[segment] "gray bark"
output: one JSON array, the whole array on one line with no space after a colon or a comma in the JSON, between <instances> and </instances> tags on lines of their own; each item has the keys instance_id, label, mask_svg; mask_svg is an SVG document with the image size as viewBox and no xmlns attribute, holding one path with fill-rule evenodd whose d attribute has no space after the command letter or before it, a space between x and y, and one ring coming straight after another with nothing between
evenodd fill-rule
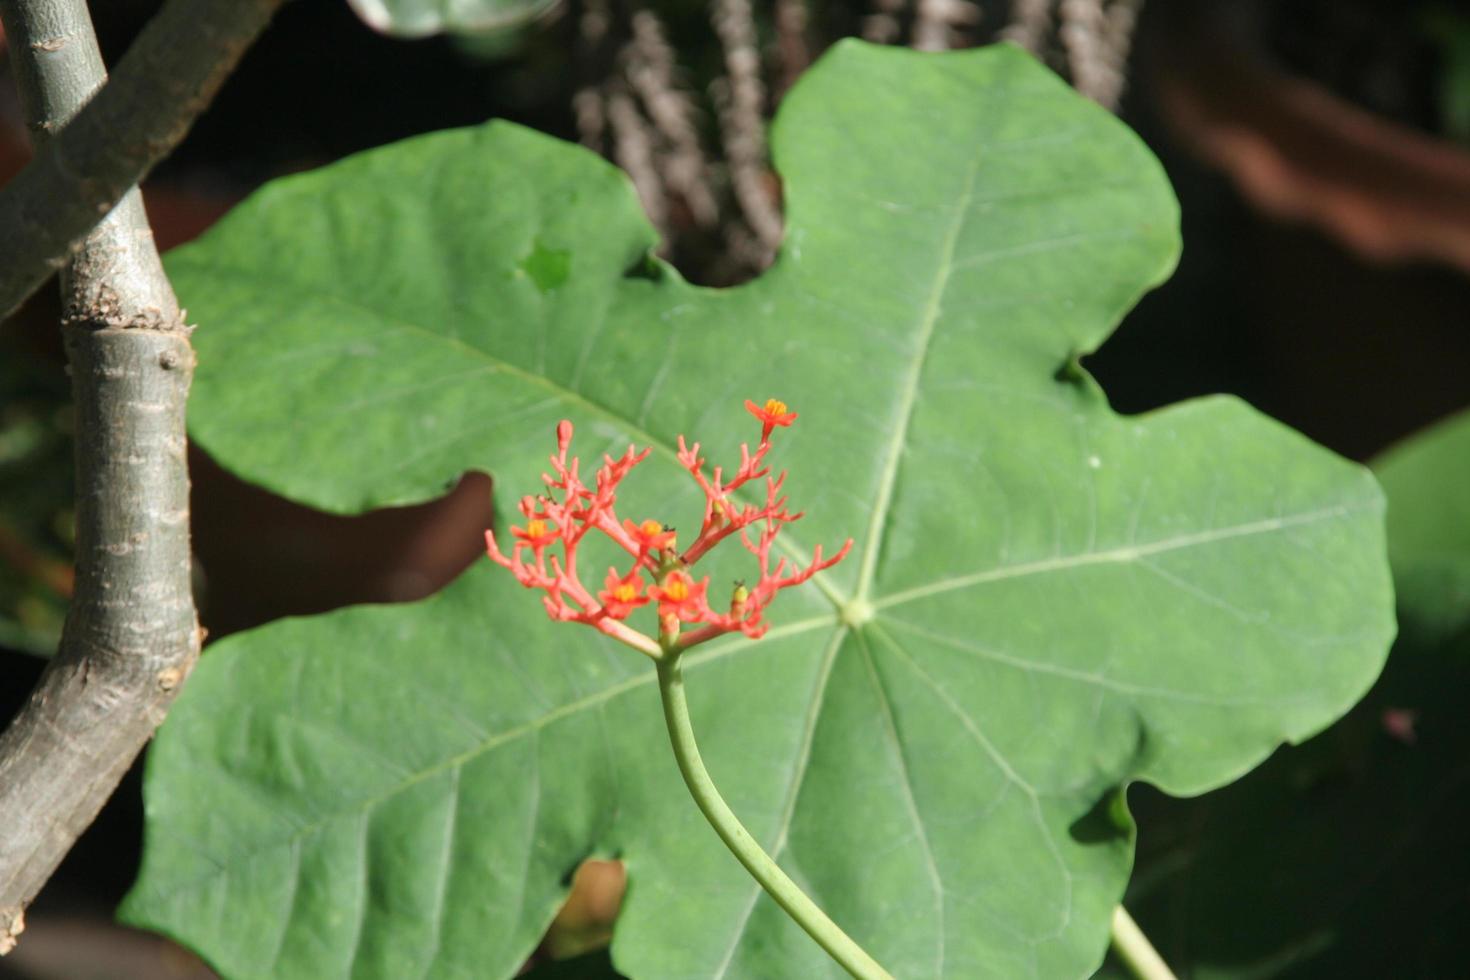
<instances>
[{"instance_id":1,"label":"gray bark","mask_svg":"<svg viewBox=\"0 0 1470 980\"><path fill-rule=\"evenodd\" d=\"M5 188L5 203L23 202L20 212L0 207L0 226L9 230L0 249L4 282L13 282L14 251L32 248L55 215L86 211L86 227L97 225L76 248L62 276L64 333L76 401L77 581L61 644L27 703L0 738L0 954L12 947L24 926L23 911L112 792L162 718L197 657L201 639L191 593L185 405L194 363L189 334L157 253L137 189L109 191L122 169L107 169L116 155L95 141L98 113L109 87L84 0L0 0L0 8L25 108L40 153L26 172L53 182ZM217 36L199 45L216 58L226 44ZM81 140L69 139L90 115L94 121ZM154 78L156 91L190 82ZM97 203L107 197L107 215L97 224ZM177 69L179 65L149 62L151 71ZM105 174L94 186L92 165Z\"/></svg>"},{"instance_id":2,"label":"gray bark","mask_svg":"<svg viewBox=\"0 0 1470 980\"><path fill-rule=\"evenodd\" d=\"M284 0L169 0L133 43L108 84L86 70L96 46L83 3L8 0L1 6L21 84L31 89L32 131L40 136L67 127L42 145L33 161L0 191L0 319L10 313L68 260L91 229L179 142L247 48ZM125 205L135 221L142 213L137 202Z\"/></svg>"}]
</instances>

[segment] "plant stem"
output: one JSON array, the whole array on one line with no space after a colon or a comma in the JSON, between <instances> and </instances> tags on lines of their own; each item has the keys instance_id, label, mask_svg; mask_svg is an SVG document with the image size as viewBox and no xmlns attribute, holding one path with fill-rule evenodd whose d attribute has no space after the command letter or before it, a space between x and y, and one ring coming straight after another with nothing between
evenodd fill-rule
<instances>
[{"instance_id":1,"label":"plant stem","mask_svg":"<svg viewBox=\"0 0 1470 980\"><path fill-rule=\"evenodd\" d=\"M890 974L835 924L780 868L747 831L722 798L702 762L692 730L678 651L668 651L657 663L658 680L668 730L679 769L697 805L728 848L775 901L852 976L864 980L893 980Z\"/></svg>"},{"instance_id":2,"label":"plant stem","mask_svg":"<svg viewBox=\"0 0 1470 980\"><path fill-rule=\"evenodd\" d=\"M1114 911L1111 926L1111 938L1114 951L1139 980L1176 980L1174 974L1128 912L1119 904Z\"/></svg>"},{"instance_id":3,"label":"plant stem","mask_svg":"<svg viewBox=\"0 0 1470 980\"><path fill-rule=\"evenodd\" d=\"M6 289L57 255L71 257L62 274L63 326L76 406L77 556L75 590L58 650L27 702L0 737L0 956L14 946L24 926L24 910L109 796L160 722L197 656L202 639L192 602L184 412L195 359L181 312L159 260L138 193L129 179L104 194L91 186L90 157L66 155L75 125L111 91L84 0L0 0L0 9L23 103L39 154L25 174L53 174L37 197L6 185L0 199L0 310L14 297ZM66 213L77 219L54 253L42 250L30 233ZM98 146L150 137L122 126ZM189 86L187 81L156 77L154 87ZM214 40L200 40L201 57L214 51ZM78 232L86 237L68 253L66 242Z\"/></svg>"},{"instance_id":4,"label":"plant stem","mask_svg":"<svg viewBox=\"0 0 1470 980\"><path fill-rule=\"evenodd\" d=\"M35 0L7 0L2 10L8 34L23 36L10 42L23 88L42 71L49 77L40 102L28 101L30 123L33 132L49 137L30 163L0 190L0 317L5 317L71 258L77 244L181 139L283 0L171 0L152 18L127 51L107 83L84 4L57 4ZM67 33L85 19L84 35Z\"/></svg>"}]
</instances>

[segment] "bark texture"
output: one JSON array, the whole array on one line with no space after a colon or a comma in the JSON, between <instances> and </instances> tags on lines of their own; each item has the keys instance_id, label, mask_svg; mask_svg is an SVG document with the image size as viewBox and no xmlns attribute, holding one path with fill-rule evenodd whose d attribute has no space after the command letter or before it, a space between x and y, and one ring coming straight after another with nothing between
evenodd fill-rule
<instances>
[{"instance_id":1,"label":"bark texture","mask_svg":"<svg viewBox=\"0 0 1470 980\"><path fill-rule=\"evenodd\" d=\"M110 91L84 0L0 0L0 9L29 122L40 152L26 173L48 174L59 183L23 190L20 226L0 206L0 226L18 230L0 245L0 268L10 282L13 249L29 246L54 214L90 208L88 233L62 274L64 330L76 405L77 585L58 651L27 703L0 738L0 954L12 947L24 926L24 910L110 795L160 721L198 655L201 638L191 592L185 405L195 360L179 307L161 265L137 190L121 187L97 225L97 202L112 194L108 175L94 185L90 165L106 166L108 155L67 157L54 151L68 139ZM200 46L221 57L219 37ZM160 92L178 83L156 78L151 84Z\"/></svg>"},{"instance_id":2,"label":"bark texture","mask_svg":"<svg viewBox=\"0 0 1470 980\"><path fill-rule=\"evenodd\" d=\"M35 85L43 75L58 79L59 91L41 95L34 104L53 109L71 104L70 111L32 116L32 131L44 135L76 116L55 139L46 141L30 164L0 191L0 319L10 313L68 260L89 231L179 142L283 0L169 0L126 52L110 84L101 85L105 75L93 76L90 86L75 85L71 68L89 59L79 49L97 47L84 6L77 0L44 3L37 0L6 0L0 7L22 86L44 89L51 85ZM69 102L77 87L87 88L86 107Z\"/></svg>"}]
</instances>

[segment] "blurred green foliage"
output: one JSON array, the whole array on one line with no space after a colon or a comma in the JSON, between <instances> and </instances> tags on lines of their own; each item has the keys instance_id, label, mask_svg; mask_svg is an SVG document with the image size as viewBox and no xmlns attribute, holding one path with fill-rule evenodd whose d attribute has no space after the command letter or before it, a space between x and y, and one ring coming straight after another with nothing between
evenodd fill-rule
<instances>
[{"instance_id":1,"label":"blurred green foliage","mask_svg":"<svg viewBox=\"0 0 1470 980\"><path fill-rule=\"evenodd\" d=\"M49 655L58 641L71 585L73 532L71 450L71 407L63 374L21 348L25 345L10 332L0 332L0 646L39 655Z\"/></svg>"}]
</instances>

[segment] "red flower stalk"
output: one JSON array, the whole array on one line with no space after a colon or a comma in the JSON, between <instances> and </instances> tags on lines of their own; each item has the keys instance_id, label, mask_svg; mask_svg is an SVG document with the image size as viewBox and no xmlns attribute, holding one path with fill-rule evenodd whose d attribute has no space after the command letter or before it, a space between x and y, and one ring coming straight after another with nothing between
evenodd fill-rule
<instances>
[{"instance_id":1,"label":"red flower stalk","mask_svg":"<svg viewBox=\"0 0 1470 980\"><path fill-rule=\"evenodd\" d=\"M781 528L803 516L789 511L781 491L785 473L772 478L764 462L774 427L788 427L798 416L774 398L762 408L747 400L746 406L763 424L761 439L754 454L742 443L739 465L728 479L718 465L706 476L698 442L691 447L679 436L677 458L705 494L706 504L700 532L682 554L676 554L675 530L655 520L619 520L615 511L617 486L652 450L630 447L618 460L606 455L590 487L581 480L579 459L568 456L573 430L569 421L557 425L557 453L550 457L552 472L544 475L548 493L522 499L518 506L527 526L511 528L514 544L508 556L499 550L493 531L486 531L488 557L511 571L523 586L544 591L543 602L551 619L585 623L657 659L725 633L737 631L755 639L767 631L763 613L780 590L803 583L848 555L850 538L835 556L825 559L819 545L806 567L789 568L786 558L772 563L770 552ZM727 613L717 613L707 604L708 578L696 581L688 570L714 547L737 532L744 547L758 560L760 575L754 586L737 585ZM577 554L580 543L595 528L626 551L631 561L625 573L610 567L602 590L594 597L578 577ZM637 631L622 621L650 601L658 603L659 639ZM732 495L745 484L763 478L766 486L764 503L737 502ZM680 624L704 624L700 629L680 635ZM655 583L645 589L641 571L648 571ZM560 555L547 553L560 542ZM749 530L759 528L754 541Z\"/></svg>"}]
</instances>

